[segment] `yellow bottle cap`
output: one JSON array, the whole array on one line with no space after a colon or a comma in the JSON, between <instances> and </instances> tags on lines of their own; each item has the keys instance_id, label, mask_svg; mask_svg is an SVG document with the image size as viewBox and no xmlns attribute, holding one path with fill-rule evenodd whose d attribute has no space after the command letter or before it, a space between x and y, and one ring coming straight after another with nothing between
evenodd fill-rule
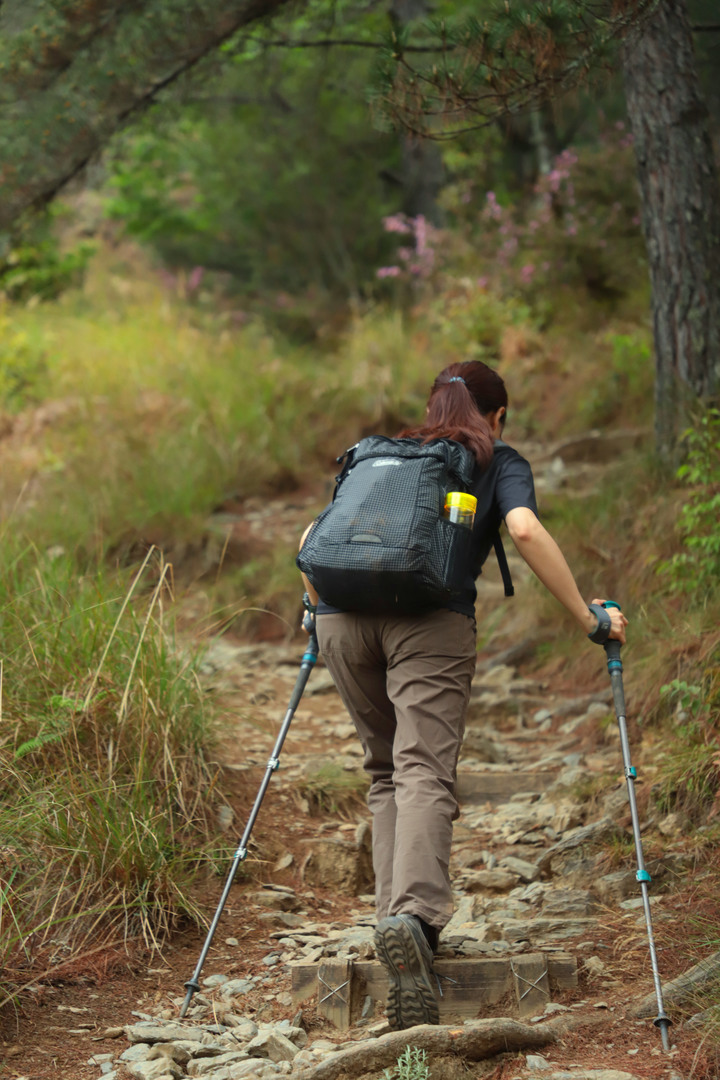
<instances>
[{"instance_id":1,"label":"yellow bottle cap","mask_svg":"<svg viewBox=\"0 0 720 1080\"><path fill-rule=\"evenodd\" d=\"M475 512L477 507L477 499L474 495L463 492L450 492L446 494L445 507L450 508L455 507L465 511Z\"/></svg>"}]
</instances>

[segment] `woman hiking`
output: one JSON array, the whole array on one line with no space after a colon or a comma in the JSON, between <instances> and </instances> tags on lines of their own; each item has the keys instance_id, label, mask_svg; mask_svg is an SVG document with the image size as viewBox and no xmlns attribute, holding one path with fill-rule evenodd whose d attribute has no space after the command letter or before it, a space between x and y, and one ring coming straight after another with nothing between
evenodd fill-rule
<instances>
[{"instance_id":1,"label":"woman hiking","mask_svg":"<svg viewBox=\"0 0 720 1080\"><path fill-rule=\"evenodd\" d=\"M444 607L408 614L381 614L330 607L302 574L310 602L314 606L319 647L364 748L364 766L370 778L368 805L373 817L373 854L377 923L373 942L390 980L386 1012L390 1027L397 1030L439 1020L432 966L439 935L454 911L449 868L453 820L459 815L455 793L456 771L476 657L475 578L469 574L464 588ZM617 607L606 611L596 598L592 611L583 599L560 548L538 520L531 465L501 439L507 416L508 396L502 377L479 360L451 364L438 375L431 389L424 421L400 434L424 444L446 438L470 448L476 461L470 491L478 498L472 538L475 573L479 573L503 520L518 552L547 589L574 616L581 629L596 642L612 637L624 644L627 619ZM301 549L312 527L302 536Z\"/></svg>"}]
</instances>

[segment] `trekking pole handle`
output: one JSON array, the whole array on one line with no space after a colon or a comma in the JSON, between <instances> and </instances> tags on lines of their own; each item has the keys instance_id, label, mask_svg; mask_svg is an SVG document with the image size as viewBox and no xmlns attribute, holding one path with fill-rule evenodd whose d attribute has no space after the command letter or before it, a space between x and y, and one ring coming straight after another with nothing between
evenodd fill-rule
<instances>
[{"instance_id":1,"label":"trekking pole handle","mask_svg":"<svg viewBox=\"0 0 720 1080\"><path fill-rule=\"evenodd\" d=\"M623 668L620 656L622 646L620 640L612 639L605 642L603 646L606 653L608 664L608 670L611 675L613 671L622 672ZM602 605L605 609L614 608L621 610L620 605L614 601L608 600Z\"/></svg>"},{"instance_id":2,"label":"trekking pole handle","mask_svg":"<svg viewBox=\"0 0 720 1080\"><path fill-rule=\"evenodd\" d=\"M306 591L303 595L302 601L305 612L302 622L302 626L309 637L308 649L305 656L312 659L312 663L317 657L319 649L317 638L316 621L317 606L312 603L308 593Z\"/></svg>"}]
</instances>

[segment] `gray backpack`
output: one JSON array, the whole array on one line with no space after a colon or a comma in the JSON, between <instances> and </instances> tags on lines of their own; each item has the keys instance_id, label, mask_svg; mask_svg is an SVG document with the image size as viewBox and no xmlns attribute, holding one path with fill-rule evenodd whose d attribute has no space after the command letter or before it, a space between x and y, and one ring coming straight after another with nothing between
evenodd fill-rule
<instances>
[{"instance_id":1,"label":"gray backpack","mask_svg":"<svg viewBox=\"0 0 720 1080\"><path fill-rule=\"evenodd\" d=\"M371 436L363 439L344 456L344 466L338 477L333 501L317 518L296 561L326 603L345 611L412 613L444 606L461 592L473 570L473 537L470 528L450 522L442 514L447 491L471 491L475 460L471 451L457 442L441 439L422 445L414 439Z\"/></svg>"}]
</instances>

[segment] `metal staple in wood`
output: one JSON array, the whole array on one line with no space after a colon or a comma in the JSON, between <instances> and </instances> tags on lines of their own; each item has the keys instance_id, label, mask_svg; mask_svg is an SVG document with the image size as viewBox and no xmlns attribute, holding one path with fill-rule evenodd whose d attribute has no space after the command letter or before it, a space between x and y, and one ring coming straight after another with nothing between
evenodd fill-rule
<instances>
[{"instance_id":1,"label":"metal staple in wood","mask_svg":"<svg viewBox=\"0 0 720 1080\"><path fill-rule=\"evenodd\" d=\"M511 960L510 967L512 973L518 981L527 984L527 989L519 995L519 1001L521 1001L534 989L539 991L544 995L549 997L548 991L538 985L541 980L547 976L547 968L540 974L537 980L533 982L520 974L515 968Z\"/></svg>"},{"instance_id":2,"label":"metal staple in wood","mask_svg":"<svg viewBox=\"0 0 720 1080\"><path fill-rule=\"evenodd\" d=\"M342 989L349 985L349 979L344 982L337 987L333 988L318 973L318 981L330 992L320 999L319 1004L323 1004L324 1003L334 996L337 995L340 1001L344 1005L348 1005L347 1000L339 993Z\"/></svg>"}]
</instances>

